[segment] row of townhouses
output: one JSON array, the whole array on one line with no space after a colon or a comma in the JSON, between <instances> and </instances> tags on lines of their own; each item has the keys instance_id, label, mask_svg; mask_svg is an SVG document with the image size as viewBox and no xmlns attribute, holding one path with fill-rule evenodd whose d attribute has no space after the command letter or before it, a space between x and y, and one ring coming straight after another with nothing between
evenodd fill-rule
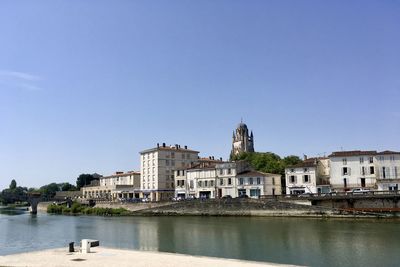
<instances>
[{"instance_id":1,"label":"row of townhouses","mask_svg":"<svg viewBox=\"0 0 400 267\"><path fill-rule=\"evenodd\" d=\"M334 152L327 157L319 158L305 158L303 162L297 165L289 167L285 169L286 186L286 194L321 193L327 193L333 191L342 192L351 190L355 188L365 188L373 190L380 190L385 191L398 190L400 182L400 152L390 151L376 152L378 151L364 151L356 150L354 151L344 151Z\"/></svg>"},{"instance_id":2,"label":"row of townhouses","mask_svg":"<svg viewBox=\"0 0 400 267\"><path fill-rule=\"evenodd\" d=\"M301 163L286 168L283 183L280 174L264 173L252 170L248 164L242 161L228 162L213 157L199 158L199 152L177 144L173 146L162 143L153 148L145 150L140 152L140 172L131 171L126 173L118 172L109 176L101 177L99 182L83 188L83 198L102 198L110 200L123 199L145 198L153 201L166 200L176 197L187 198L220 198L226 196L236 197L247 196L254 198L279 195L283 192L287 194L320 193L347 191L357 188L368 188L374 190L398 190L400 182L400 152L388 151L379 152L375 151L344 151L334 152L327 157L305 158ZM254 152L254 139L253 132L249 132L247 125L241 122L233 133L231 156L244 152Z\"/></svg>"},{"instance_id":3,"label":"row of townhouses","mask_svg":"<svg viewBox=\"0 0 400 267\"><path fill-rule=\"evenodd\" d=\"M126 173L118 172L110 176L101 177L98 184L94 184L83 188L83 198L99 198L111 200L121 199L144 198L153 201L167 200L174 197L189 198L220 198L225 196L238 197L246 195L255 198L265 195L280 195L282 191L280 175L253 171L245 161L231 162L224 162L221 158L217 160L213 157L205 158L199 158L199 152L179 145L168 146L164 143L153 148L140 152L140 172L131 171Z\"/></svg>"}]
</instances>

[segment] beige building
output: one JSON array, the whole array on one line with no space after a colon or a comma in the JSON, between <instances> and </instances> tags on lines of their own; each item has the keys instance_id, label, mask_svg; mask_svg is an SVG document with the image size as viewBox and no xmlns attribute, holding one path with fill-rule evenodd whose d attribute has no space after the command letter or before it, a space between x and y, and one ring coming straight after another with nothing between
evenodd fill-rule
<instances>
[{"instance_id":1,"label":"beige building","mask_svg":"<svg viewBox=\"0 0 400 267\"><path fill-rule=\"evenodd\" d=\"M188 168L197 161L199 152L188 148L187 146L181 147L180 145L168 146L164 143L161 145L157 144L157 147L140 152L140 173L141 179L140 181L141 197L150 199L152 201L167 200L175 196L175 181L174 170Z\"/></svg>"},{"instance_id":2,"label":"beige building","mask_svg":"<svg viewBox=\"0 0 400 267\"><path fill-rule=\"evenodd\" d=\"M140 195L140 172L130 171L125 173L123 172L117 172L113 175L101 177L100 178L98 183L83 187L82 190L83 197L87 199L102 199L111 201L121 199L129 199L138 198Z\"/></svg>"}]
</instances>

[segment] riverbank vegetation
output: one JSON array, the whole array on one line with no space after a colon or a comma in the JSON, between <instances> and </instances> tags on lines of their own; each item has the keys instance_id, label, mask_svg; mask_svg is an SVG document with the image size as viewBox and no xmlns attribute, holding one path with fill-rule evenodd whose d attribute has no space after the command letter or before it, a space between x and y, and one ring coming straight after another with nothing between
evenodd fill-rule
<instances>
[{"instance_id":1,"label":"riverbank vegetation","mask_svg":"<svg viewBox=\"0 0 400 267\"><path fill-rule=\"evenodd\" d=\"M53 204L49 205L47 208L47 212L50 213L54 214L73 215L87 215L110 216L119 216L130 215L129 211L123 208L107 208L91 207L75 202L70 206L72 207L67 207L66 203L61 205Z\"/></svg>"}]
</instances>

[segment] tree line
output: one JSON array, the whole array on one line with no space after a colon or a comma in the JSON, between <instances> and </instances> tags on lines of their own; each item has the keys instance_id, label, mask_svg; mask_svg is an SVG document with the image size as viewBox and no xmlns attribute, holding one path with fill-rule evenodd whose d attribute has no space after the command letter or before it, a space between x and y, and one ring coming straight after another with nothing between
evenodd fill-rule
<instances>
[{"instance_id":1,"label":"tree line","mask_svg":"<svg viewBox=\"0 0 400 267\"><path fill-rule=\"evenodd\" d=\"M71 184L67 182L59 183L52 183L42 186L38 188L29 188L21 186L18 186L16 180L12 179L9 187L5 189L0 192L0 203L7 204L12 204L20 201L26 199L28 193L40 193L42 198L47 199L53 199L57 192L62 191L75 191L80 190L80 188L84 186L89 185L95 180L100 180L98 179L102 176L94 172L94 174L82 174L77 177L76 181L76 185Z\"/></svg>"}]
</instances>

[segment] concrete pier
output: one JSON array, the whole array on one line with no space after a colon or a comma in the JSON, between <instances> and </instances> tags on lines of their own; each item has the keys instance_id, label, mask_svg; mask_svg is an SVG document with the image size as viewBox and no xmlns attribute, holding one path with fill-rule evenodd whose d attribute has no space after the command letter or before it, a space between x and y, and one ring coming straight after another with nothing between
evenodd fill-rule
<instances>
[{"instance_id":1,"label":"concrete pier","mask_svg":"<svg viewBox=\"0 0 400 267\"><path fill-rule=\"evenodd\" d=\"M91 253L83 254L79 252L69 253L67 247L42 251L4 256L0 256L0 266L31 266L35 267L48 266L101 266L116 266L120 267L129 266L142 267L146 266L159 267L197 267L212 266L247 267L288 266L294 265L287 265L259 262L217 258L194 256L170 253L124 250L101 247L96 247L91 249Z\"/></svg>"}]
</instances>

